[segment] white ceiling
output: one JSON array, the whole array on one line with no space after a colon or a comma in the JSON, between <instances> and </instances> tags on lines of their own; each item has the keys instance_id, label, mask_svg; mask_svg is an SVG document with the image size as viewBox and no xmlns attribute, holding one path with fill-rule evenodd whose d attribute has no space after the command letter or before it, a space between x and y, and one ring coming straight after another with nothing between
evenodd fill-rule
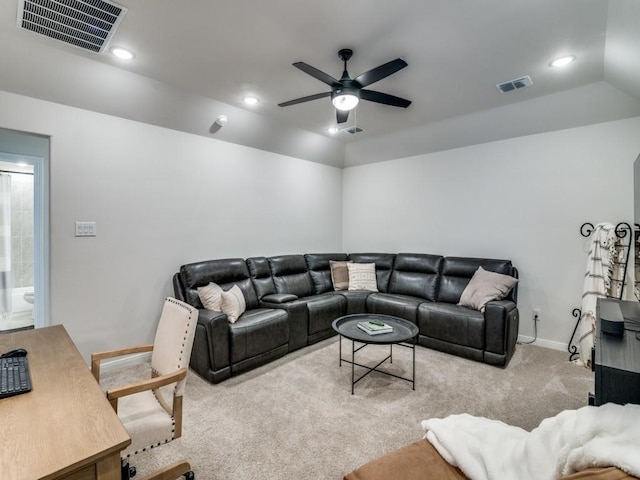
<instances>
[{"instance_id":1,"label":"white ceiling","mask_svg":"<svg viewBox=\"0 0 640 480\"><path fill-rule=\"evenodd\" d=\"M365 0L338 1L260 0L119 0L128 10L110 44L130 48L137 57L126 63L107 54L95 54L16 28L17 0L3 0L0 7L0 89L292 155L337 166L344 165L345 152L369 145L366 154L371 156L382 139L407 138L407 131L417 131L414 142L421 136L418 129L451 124L482 112L511 111L539 99L556 98L561 92L575 92L601 81L617 100L592 106L594 111L607 111L600 121L640 114L640 4L635 0ZM324 91L329 87L290 65L300 60L339 79L343 69L336 52L343 47L355 50L348 67L352 77L400 56L410 66L368 88L413 100L407 110L362 101L346 125L357 124L366 130L355 138L345 133L330 137L326 129L335 124L335 112L329 98L283 108L277 103ZM534 86L505 94L498 93L496 84L526 75L531 76ZM548 61L565 54L576 54L578 60L564 69L550 69ZM227 114L230 123L218 132L209 131L218 114ZM542 110L537 127L516 134L536 133L550 120ZM249 93L261 99L255 107L244 106L242 98ZM505 134L493 130L488 139L510 136L505 122ZM421 146L402 153L417 153ZM565 127L585 119L567 121Z\"/></svg>"}]
</instances>

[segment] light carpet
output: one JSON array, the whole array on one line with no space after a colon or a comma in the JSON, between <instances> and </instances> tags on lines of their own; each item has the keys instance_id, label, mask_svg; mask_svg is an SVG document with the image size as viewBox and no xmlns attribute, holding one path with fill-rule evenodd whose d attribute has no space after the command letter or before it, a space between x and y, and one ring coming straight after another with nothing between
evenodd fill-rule
<instances>
[{"instance_id":1,"label":"light carpet","mask_svg":"<svg viewBox=\"0 0 640 480\"><path fill-rule=\"evenodd\" d=\"M197 480L295 480L342 479L343 475L375 457L422 438L421 420L464 412L495 419L530 430L537 426L542 419L553 416L565 409L575 409L587 404L588 393L593 390L593 373L568 361L568 353L530 345L518 345L509 366L505 370L421 347L416 348L416 388L413 392L408 382L374 372L355 385L355 395L350 394L351 367L347 364L338 365L338 338L334 337L290 354L267 365L214 385L189 371L184 402L183 438L136 456L132 461L141 476L183 457L190 461ZM395 347L393 364L383 366L402 376L411 375L411 350ZM103 375L103 386L107 387L140 378L143 366L136 366L134 372L112 371ZM388 347L368 346L357 354L357 361L369 364L385 357ZM343 357L350 355L351 343L343 339Z\"/></svg>"}]
</instances>

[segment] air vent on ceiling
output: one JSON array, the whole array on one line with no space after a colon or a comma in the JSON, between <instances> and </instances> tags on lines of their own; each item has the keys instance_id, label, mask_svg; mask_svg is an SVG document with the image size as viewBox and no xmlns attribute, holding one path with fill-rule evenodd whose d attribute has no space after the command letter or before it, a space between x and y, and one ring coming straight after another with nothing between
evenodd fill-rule
<instances>
[{"instance_id":1,"label":"air vent on ceiling","mask_svg":"<svg viewBox=\"0 0 640 480\"><path fill-rule=\"evenodd\" d=\"M501 93L505 93L519 89L531 86L533 83L529 76L525 76L520 78L506 82L496 85L496 86Z\"/></svg>"},{"instance_id":2,"label":"air vent on ceiling","mask_svg":"<svg viewBox=\"0 0 640 480\"><path fill-rule=\"evenodd\" d=\"M18 0L18 11L17 26L95 53L103 53L116 29L126 12L127 8L106 0Z\"/></svg>"},{"instance_id":3,"label":"air vent on ceiling","mask_svg":"<svg viewBox=\"0 0 640 480\"><path fill-rule=\"evenodd\" d=\"M350 126L352 127L345 128L339 131L350 134L354 135L356 134L364 131L365 130L360 127L356 126Z\"/></svg>"}]
</instances>

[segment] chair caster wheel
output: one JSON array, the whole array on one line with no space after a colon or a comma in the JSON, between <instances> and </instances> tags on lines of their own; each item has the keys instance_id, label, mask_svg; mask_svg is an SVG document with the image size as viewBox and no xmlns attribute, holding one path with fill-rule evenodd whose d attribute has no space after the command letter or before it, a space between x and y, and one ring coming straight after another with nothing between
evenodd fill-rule
<instances>
[{"instance_id":1,"label":"chair caster wheel","mask_svg":"<svg viewBox=\"0 0 640 480\"><path fill-rule=\"evenodd\" d=\"M188 471L188 472L184 474L185 479L188 480L194 480L195 478L194 472L192 471Z\"/></svg>"},{"instance_id":2,"label":"chair caster wheel","mask_svg":"<svg viewBox=\"0 0 640 480\"><path fill-rule=\"evenodd\" d=\"M126 463L121 466L121 479L124 480L129 480L136 475L137 471L135 467L131 466L127 463Z\"/></svg>"}]
</instances>

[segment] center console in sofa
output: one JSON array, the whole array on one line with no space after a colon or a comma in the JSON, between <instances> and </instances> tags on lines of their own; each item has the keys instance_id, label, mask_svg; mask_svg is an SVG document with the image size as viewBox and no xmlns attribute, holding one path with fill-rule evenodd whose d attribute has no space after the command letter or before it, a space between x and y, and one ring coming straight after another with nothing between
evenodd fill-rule
<instances>
[{"instance_id":1,"label":"center console in sofa","mask_svg":"<svg viewBox=\"0 0 640 480\"><path fill-rule=\"evenodd\" d=\"M173 278L174 293L177 298L199 309L199 316L190 365L199 374L215 384L231 376L266 363L289 352L317 342L336 334L330 326L335 318L351 313L376 313L392 315L412 321L419 327L418 343L423 346L499 366L506 366L514 352L518 332L517 285L502 299L487 303L484 312L457 305L464 290L478 268L516 278L518 273L509 260L451 257L417 253L343 253L337 254L311 254L210 260L183 265ZM375 264L377 291L334 290L331 274L331 260ZM237 284L244 296L247 310L231 324L224 313L205 309L199 297L197 288L216 283L225 291Z\"/></svg>"}]
</instances>

